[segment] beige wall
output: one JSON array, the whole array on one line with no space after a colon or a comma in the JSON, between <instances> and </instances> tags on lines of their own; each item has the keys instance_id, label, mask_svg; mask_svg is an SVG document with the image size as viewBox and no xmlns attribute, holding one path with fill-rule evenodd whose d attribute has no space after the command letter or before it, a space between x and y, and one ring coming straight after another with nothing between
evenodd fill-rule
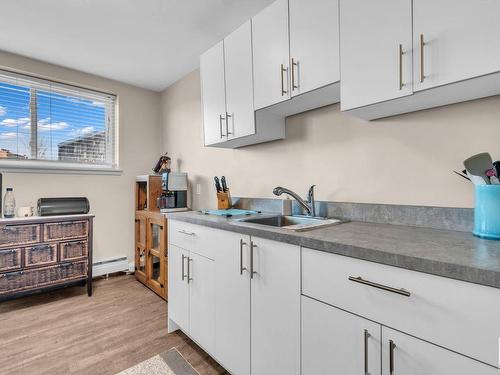
<instances>
[{"instance_id":1,"label":"beige wall","mask_svg":"<svg viewBox=\"0 0 500 375\"><path fill-rule=\"evenodd\" d=\"M233 196L272 197L272 188L281 184L305 195L310 184L317 184L317 200L461 207L473 207L473 189L469 183L452 173L453 169L461 170L464 158L478 152L489 151L494 158L500 158L500 96L369 122L340 113L338 104L288 118L286 128L287 136L285 140L234 150L203 148L199 72L194 71L162 93L163 148L178 161L182 170L188 172L194 190L197 183L201 184L201 195L193 195L193 208L215 207L216 202L212 180L214 175L226 174Z\"/></svg>"},{"instance_id":2,"label":"beige wall","mask_svg":"<svg viewBox=\"0 0 500 375\"><path fill-rule=\"evenodd\" d=\"M142 89L110 80L6 53L0 52L0 66L7 67L99 89L117 94L119 102L119 161L123 174L119 176L93 175L78 175L11 173L4 174L4 187L9 186L13 187L18 206L36 202L39 197L60 196L87 196L91 204L91 212L96 215L95 224L94 257L96 261L110 259L122 256L129 256L129 261L133 261L134 213L134 180L136 175L148 173L161 153L161 145L158 135L160 131L160 95L155 92Z\"/></svg>"}]
</instances>

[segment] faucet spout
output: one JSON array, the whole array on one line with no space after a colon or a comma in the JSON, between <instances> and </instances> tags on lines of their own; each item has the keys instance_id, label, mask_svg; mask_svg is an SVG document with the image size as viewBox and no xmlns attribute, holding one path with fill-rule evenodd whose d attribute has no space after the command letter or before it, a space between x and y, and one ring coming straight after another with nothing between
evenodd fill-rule
<instances>
[{"instance_id":1,"label":"faucet spout","mask_svg":"<svg viewBox=\"0 0 500 375\"><path fill-rule=\"evenodd\" d=\"M279 196L283 194L283 193L287 194L291 196L302 206L309 216L315 216L314 213L315 213L314 206L314 198L312 195L312 206L311 203L311 197L308 198L308 202L304 201L298 194L286 188L279 186L273 189L273 194L277 196ZM311 189L313 189L313 187L311 187L310 192L311 194Z\"/></svg>"}]
</instances>

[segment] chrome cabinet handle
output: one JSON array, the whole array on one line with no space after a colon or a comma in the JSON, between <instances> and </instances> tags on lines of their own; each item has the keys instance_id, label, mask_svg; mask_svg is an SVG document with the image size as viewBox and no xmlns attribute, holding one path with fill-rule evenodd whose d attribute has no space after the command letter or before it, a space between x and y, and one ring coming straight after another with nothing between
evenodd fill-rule
<instances>
[{"instance_id":1,"label":"chrome cabinet handle","mask_svg":"<svg viewBox=\"0 0 500 375\"><path fill-rule=\"evenodd\" d=\"M187 282L188 284L194 279L190 277L192 276L191 275L190 264L193 260L192 258L188 257L187 258Z\"/></svg>"},{"instance_id":2,"label":"chrome cabinet handle","mask_svg":"<svg viewBox=\"0 0 500 375\"><path fill-rule=\"evenodd\" d=\"M248 245L242 240L244 239L240 239L240 275L242 275L244 270L248 270L247 269L246 267L243 267L243 246L244 246Z\"/></svg>"},{"instance_id":3,"label":"chrome cabinet handle","mask_svg":"<svg viewBox=\"0 0 500 375\"><path fill-rule=\"evenodd\" d=\"M394 340L389 340L389 369L390 375L394 375L394 368L395 370L394 361L394 349L396 348L396 344L392 341Z\"/></svg>"},{"instance_id":4,"label":"chrome cabinet handle","mask_svg":"<svg viewBox=\"0 0 500 375\"><path fill-rule=\"evenodd\" d=\"M178 230L179 233L191 236L193 236L196 234L193 232L189 232L185 230Z\"/></svg>"},{"instance_id":5,"label":"chrome cabinet handle","mask_svg":"<svg viewBox=\"0 0 500 375\"><path fill-rule=\"evenodd\" d=\"M281 64L280 67L281 85L281 95L283 96L286 94L288 94L288 92L289 91L285 90L284 83L284 75L283 73L288 71L288 69L283 66L285 65Z\"/></svg>"},{"instance_id":6,"label":"chrome cabinet handle","mask_svg":"<svg viewBox=\"0 0 500 375\"><path fill-rule=\"evenodd\" d=\"M368 340L370 336L369 332L365 328L364 333L364 374L366 375L370 375L369 371L369 367L368 363L369 361L368 344Z\"/></svg>"},{"instance_id":7,"label":"chrome cabinet handle","mask_svg":"<svg viewBox=\"0 0 500 375\"><path fill-rule=\"evenodd\" d=\"M424 82L425 77L424 68L424 47L426 44L424 41L424 35L422 34L420 34L420 81L421 83Z\"/></svg>"},{"instance_id":8,"label":"chrome cabinet handle","mask_svg":"<svg viewBox=\"0 0 500 375\"><path fill-rule=\"evenodd\" d=\"M250 241L250 275L251 279L253 279L254 274L258 273L254 271L254 248L258 246L254 244L253 241Z\"/></svg>"},{"instance_id":9,"label":"chrome cabinet handle","mask_svg":"<svg viewBox=\"0 0 500 375\"><path fill-rule=\"evenodd\" d=\"M403 47L402 44L399 44L399 90L402 90L404 86L403 79L403 55L406 53L403 51Z\"/></svg>"},{"instance_id":10,"label":"chrome cabinet handle","mask_svg":"<svg viewBox=\"0 0 500 375\"><path fill-rule=\"evenodd\" d=\"M298 85L294 82L296 81L295 68L298 68L298 63L293 59L295 58L291 58L291 87L293 92L296 89L298 89Z\"/></svg>"},{"instance_id":11,"label":"chrome cabinet handle","mask_svg":"<svg viewBox=\"0 0 500 375\"><path fill-rule=\"evenodd\" d=\"M359 283L369 286L401 295L408 297L410 297L411 293L403 288L399 289L366 280L359 276L357 277L350 276L349 275L348 280Z\"/></svg>"},{"instance_id":12,"label":"chrome cabinet handle","mask_svg":"<svg viewBox=\"0 0 500 375\"><path fill-rule=\"evenodd\" d=\"M226 113L225 121L226 125L226 137L230 134L234 134L231 132L229 132L229 128L228 121L229 123L229 118L233 118L233 114L229 114L227 111Z\"/></svg>"},{"instance_id":13,"label":"chrome cabinet handle","mask_svg":"<svg viewBox=\"0 0 500 375\"><path fill-rule=\"evenodd\" d=\"M185 273L185 267L184 262L185 258L188 258L184 255L182 255L182 281L184 281L186 276Z\"/></svg>"},{"instance_id":14,"label":"chrome cabinet handle","mask_svg":"<svg viewBox=\"0 0 500 375\"><path fill-rule=\"evenodd\" d=\"M222 115L219 115L219 120L220 136L221 140L224 136L223 131L223 126L222 122L226 120Z\"/></svg>"}]
</instances>

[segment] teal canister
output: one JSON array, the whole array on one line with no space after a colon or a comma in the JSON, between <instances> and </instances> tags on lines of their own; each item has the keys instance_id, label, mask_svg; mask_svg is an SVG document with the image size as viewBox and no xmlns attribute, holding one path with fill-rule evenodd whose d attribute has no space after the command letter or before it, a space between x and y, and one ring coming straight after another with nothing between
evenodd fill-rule
<instances>
[{"instance_id":1,"label":"teal canister","mask_svg":"<svg viewBox=\"0 0 500 375\"><path fill-rule=\"evenodd\" d=\"M474 228L473 233L474 235L482 238L500 240L500 185L476 185L475 190Z\"/></svg>"}]
</instances>

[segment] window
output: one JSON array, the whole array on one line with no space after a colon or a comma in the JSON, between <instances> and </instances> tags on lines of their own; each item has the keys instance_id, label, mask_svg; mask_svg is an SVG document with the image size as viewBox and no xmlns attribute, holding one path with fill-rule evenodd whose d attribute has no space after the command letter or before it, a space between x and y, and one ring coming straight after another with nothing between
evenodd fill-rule
<instances>
[{"instance_id":1,"label":"window","mask_svg":"<svg viewBox=\"0 0 500 375\"><path fill-rule=\"evenodd\" d=\"M116 96L108 94L0 70L0 162L3 167L11 162L18 166L28 164L33 168L59 168L64 165L68 168L117 169L116 144L116 133L115 114Z\"/></svg>"}]
</instances>

